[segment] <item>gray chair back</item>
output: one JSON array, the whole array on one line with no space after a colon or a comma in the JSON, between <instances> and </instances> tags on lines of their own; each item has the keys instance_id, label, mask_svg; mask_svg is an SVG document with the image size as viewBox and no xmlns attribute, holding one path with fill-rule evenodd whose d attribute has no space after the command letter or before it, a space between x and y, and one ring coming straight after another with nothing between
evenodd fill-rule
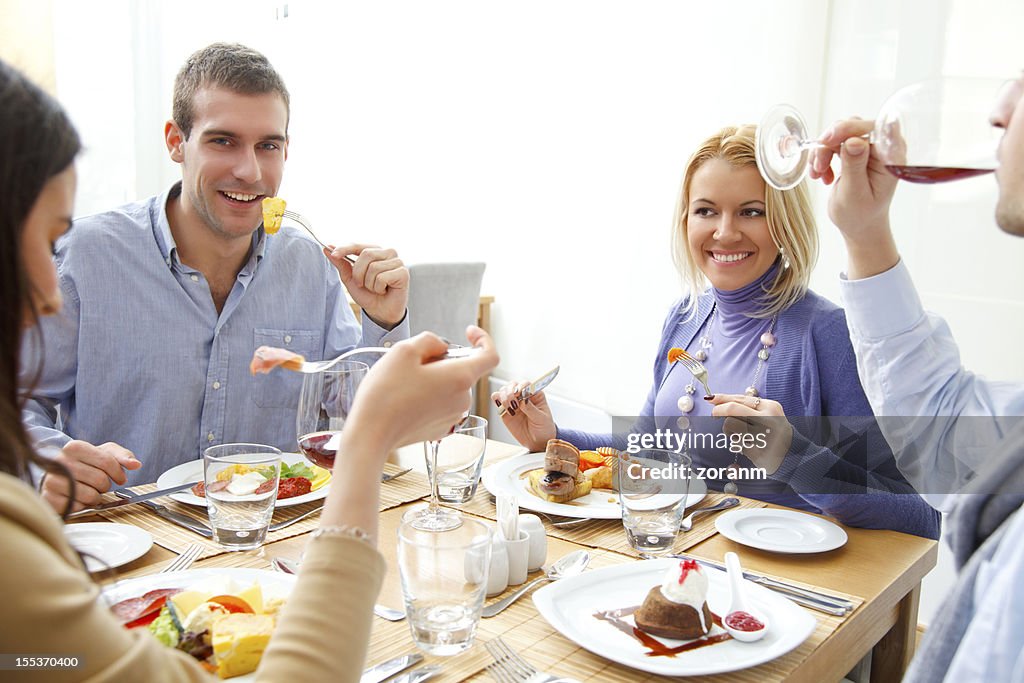
<instances>
[{"instance_id":1,"label":"gray chair back","mask_svg":"<svg viewBox=\"0 0 1024 683\"><path fill-rule=\"evenodd\" d=\"M486 264L482 262L458 262L454 263L426 263L409 265L410 283L408 307L411 334L428 330L446 338L454 344L466 344L465 333L466 326L477 322L482 279Z\"/></svg>"}]
</instances>

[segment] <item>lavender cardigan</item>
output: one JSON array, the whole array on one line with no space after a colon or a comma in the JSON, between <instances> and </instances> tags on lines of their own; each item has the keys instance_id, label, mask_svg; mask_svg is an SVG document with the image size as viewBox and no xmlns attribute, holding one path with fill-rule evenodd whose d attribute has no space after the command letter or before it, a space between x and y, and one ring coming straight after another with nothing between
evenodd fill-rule
<instances>
[{"instance_id":1,"label":"lavender cardigan","mask_svg":"<svg viewBox=\"0 0 1024 683\"><path fill-rule=\"evenodd\" d=\"M780 469L752 490L741 484L740 493L766 501L828 515L849 526L894 530L937 539L941 517L907 484L875 422L858 377L844 311L827 300L809 291L801 300L779 314L775 329L780 342L766 367L765 395L779 402L795 428L792 447ZM668 369L667 350L673 347L688 348L712 310L712 295L706 292L698 298L697 313L688 320L683 299L675 304L666 320L654 366L652 387L640 415L652 419L658 390ZM594 434L559 428L557 436L587 450L610 444L624 447L624 435Z\"/></svg>"}]
</instances>

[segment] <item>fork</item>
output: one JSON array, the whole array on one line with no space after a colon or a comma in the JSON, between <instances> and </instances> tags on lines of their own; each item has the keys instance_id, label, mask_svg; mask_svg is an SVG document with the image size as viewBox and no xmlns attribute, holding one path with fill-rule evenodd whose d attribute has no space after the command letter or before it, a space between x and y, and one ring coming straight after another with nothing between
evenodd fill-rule
<instances>
[{"instance_id":1,"label":"fork","mask_svg":"<svg viewBox=\"0 0 1024 683\"><path fill-rule=\"evenodd\" d=\"M682 363L683 366L692 373L695 378L704 386L706 395L712 396L713 394L708 385L708 375L705 366L698 360L689 354L687 351L680 349L677 361Z\"/></svg>"},{"instance_id":2,"label":"fork","mask_svg":"<svg viewBox=\"0 0 1024 683\"><path fill-rule=\"evenodd\" d=\"M691 512L688 516L681 520L680 527L680 531L686 532L691 530L695 518L700 515L719 511L733 507L739 504L739 499L732 497L726 498L714 505L698 509Z\"/></svg>"},{"instance_id":3,"label":"fork","mask_svg":"<svg viewBox=\"0 0 1024 683\"><path fill-rule=\"evenodd\" d=\"M189 568L196 560L202 551L203 545L196 543L192 543L171 562L157 573L167 573L185 570Z\"/></svg>"},{"instance_id":4,"label":"fork","mask_svg":"<svg viewBox=\"0 0 1024 683\"><path fill-rule=\"evenodd\" d=\"M343 360L356 355L373 353L384 354L392 349L385 347L364 347L350 350L332 359L317 361L303 361L300 368L290 365L286 368L306 374L314 374L328 369ZM476 347L460 347L450 347L443 358L450 359L467 357L476 351Z\"/></svg>"},{"instance_id":5,"label":"fork","mask_svg":"<svg viewBox=\"0 0 1024 683\"><path fill-rule=\"evenodd\" d=\"M412 468L406 468L393 474L382 474L380 481L383 483L393 480L402 476L406 474L412 470Z\"/></svg>"},{"instance_id":6,"label":"fork","mask_svg":"<svg viewBox=\"0 0 1024 683\"><path fill-rule=\"evenodd\" d=\"M540 672L521 657L498 636L484 644L487 650L496 661L486 668L492 678L501 683L580 683L574 679L558 676L544 672Z\"/></svg>"},{"instance_id":7,"label":"fork","mask_svg":"<svg viewBox=\"0 0 1024 683\"><path fill-rule=\"evenodd\" d=\"M291 210L285 209L282 215L285 218L289 218L303 227L323 249L330 250L330 247L321 241L313 231L311 227L311 223L303 216ZM352 264L356 263L356 257L347 254L344 258Z\"/></svg>"}]
</instances>

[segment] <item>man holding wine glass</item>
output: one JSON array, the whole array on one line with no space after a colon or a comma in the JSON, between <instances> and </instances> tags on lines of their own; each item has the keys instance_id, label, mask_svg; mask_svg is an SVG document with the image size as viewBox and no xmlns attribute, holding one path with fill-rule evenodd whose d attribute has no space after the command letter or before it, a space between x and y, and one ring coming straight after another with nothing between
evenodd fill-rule
<instances>
[{"instance_id":1,"label":"man holding wine glass","mask_svg":"<svg viewBox=\"0 0 1024 683\"><path fill-rule=\"evenodd\" d=\"M166 469L200 457L207 446L231 442L256 442L291 452L296 446L295 421L301 378L289 372L253 378L247 368L254 349L262 345L284 347L311 360L333 357L357 346L388 346L409 336L406 311L409 273L395 251L361 243L325 249L290 227L271 236L262 226L261 200L278 193L288 149L289 94L279 74L262 54L242 45L217 43L195 52L175 79L173 116L163 128L169 157L182 168L182 179L159 196L75 221L75 228L57 243L55 253L65 304L63 315L42 322L38 335L27 335L24 372L30 391L23 418L36 444L66 466L75 479L75 509L95 504L111 486L154 481ZM62 476L45 476L40 489L55 509L63 511L70 486ZM361 325L355 321L344 290L364 311ZM45 349L45 366L32 362Z\"/></svg>"},{"instance_id":2,"label":"man holding wine glass","mask_svg":"<svg viewBox=\"0 0 1024 683\"><path fill-rule=\"evenodd\" d=\"M932 622L905 680L1019 680L1024 667L1024 417L1024 384L987 381L964 369L947 324L936 316L925 313L893 237L887 214L898 180L886 170L875 148L862 137L874 123L850 118L836 124L818 140L824 145L813 152L811 176L834 186L829 201L829 215L843 235L849 262L841 290L862 384L904 474L933 506L948 512L946 535L961 573L957 584ZM1006 84L998 95L988 121L1002 131L996 173L1000 192L995 216L1002 231L1024 237L1024 80L1024 76ZM841 158L841 173L836 175L829 165L836 154ZM992 320L991 330L999 330L999 320Z\"/></svg>"}]
</instances>

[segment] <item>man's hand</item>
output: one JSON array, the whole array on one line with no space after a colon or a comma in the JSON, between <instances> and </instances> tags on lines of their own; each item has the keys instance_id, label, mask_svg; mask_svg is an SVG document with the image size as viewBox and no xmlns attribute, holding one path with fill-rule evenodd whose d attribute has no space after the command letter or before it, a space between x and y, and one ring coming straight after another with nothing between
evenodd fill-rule
<instances>
[{"instance_id":1,"label":"man's hand","mask_svg":"<svg viewBox=\"0 0 1024 683\"><path fill-rule=\"evenodd\" d=\"M818 139L823 146L812 151L810 177L822 179L825 184L835 183L829 201L829 215L844 237L848 253L847 277L852 280L866 278L886 271L896 265L899 259L889 222L889 210L897 181L887 170L875 150L864 137L874 129L874 122L851 118L835 124ZM832 158L837 155L841 158L841 171L837 177L831 167ZM895 142L901 140L898 130L889 130L889 147L896 147Z\"/></svg>"},{"instance_id":2,"label":"man's hand","mask_svg":"<svg viewBox=\"0 0 1024 683\"><path fill-rule=\"evenodd\" d=\"M394 249L385 249L372 245L352 244L339 247L331 246L323 251L338 271L341 279L355 303L359 305L374 322L385 329L392 329L404 318L408 302L409 272ZM350 255L358 258L353 265L345 257Z\"/></svg>"},{"instance_id":3,"label":"man's hand","mask_svg":"<svg viewBox=\"0 0 1024 683\"><path fill-rule=\"evenodd\" d=\"M130 451L115 443L109 442L96 446L77 440L69 441L54 459L66 467L75 481L75 497L73 511L91 507L99 503L101 494L110 490L112 482L122 486L127 480L125 470L135 470L143 465ZM42 497L60 514L64 511L69 495L69 484L66 478L58 474L47 473L43 480L41 490Z\"/></svg>"}]
</instances>

